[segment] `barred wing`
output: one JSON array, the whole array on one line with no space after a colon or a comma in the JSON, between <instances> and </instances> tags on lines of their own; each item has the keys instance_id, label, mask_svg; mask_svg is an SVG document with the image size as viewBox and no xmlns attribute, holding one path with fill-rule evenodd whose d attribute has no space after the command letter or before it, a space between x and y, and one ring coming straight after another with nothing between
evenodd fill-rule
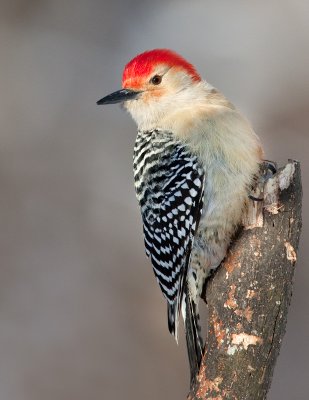
<instances>
[{"instance_id":1,"label":"barred wing","mask_svg":"<svg viewBox=\"0 0 309 400\"><path fill-rule=\"evenodd\" d=\"M163 293L170 305L175 304L176 299L179 307L183 292L183 281L186 275L193 241L198 225L203 206L204 182L204 172L196 156L190 154L185 146L177 144L165 159L164 175L162 172L162 158L160 163L161 181L160 193L147 193L153 200L146 202L153 206L144 209L143 217L146 253L151 259L155 275ZM159 179L154 173L153 179ZM148 183L152 181L151 176Z\"/></svg>"}]
</instances>

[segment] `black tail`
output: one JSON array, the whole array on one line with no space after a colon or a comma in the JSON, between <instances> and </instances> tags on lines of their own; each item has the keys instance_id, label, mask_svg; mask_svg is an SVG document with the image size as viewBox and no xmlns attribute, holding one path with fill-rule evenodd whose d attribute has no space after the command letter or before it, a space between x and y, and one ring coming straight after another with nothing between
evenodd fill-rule
<instances>
[{"instance_id":1,"label":"black tail","mask_svg":"<svg viewBox=\"0 0 309 400\"><path fill-rule=\"evenodd\" d=\"M176 311L175 309L176 305L175 303L171 304L167 303L168 324L168 327L171 334L175 337L175 338L177 342L176 331L176 320L175 322L176 316Z\"/></svg>"},{"instance_id":2,"label":"black tail","mask_svg":"<svg viewBox=\"0 0 309 400\"><path fill-rule=\"evenodd\" d=\"M186 305L185 316L185 329L188 355L190 367L190 381L192 386L199 370L202 358L203 344L200 334L199 316L197 312L195 303L191 299L189 294L187 284L186 286L185 301Z\"/></svg>"}]
</instances>

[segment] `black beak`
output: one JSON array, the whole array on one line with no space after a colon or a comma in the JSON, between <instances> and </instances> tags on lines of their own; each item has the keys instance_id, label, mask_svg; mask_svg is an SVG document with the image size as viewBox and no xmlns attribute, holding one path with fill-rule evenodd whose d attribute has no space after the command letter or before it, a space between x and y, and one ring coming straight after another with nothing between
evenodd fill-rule
<instances>
[{"instance_id":1,"label":"black beak","mask_svg":"<svg viewBox=\"0 0 309 400\"><path fill-rule=\"evenodd\" d=\"M112 104L123 102L128 100L132 100L136 98L139 94L141 92L128 89L122 89L108 95L97 101L97 105Z\"/></svg>"}]
</instances>

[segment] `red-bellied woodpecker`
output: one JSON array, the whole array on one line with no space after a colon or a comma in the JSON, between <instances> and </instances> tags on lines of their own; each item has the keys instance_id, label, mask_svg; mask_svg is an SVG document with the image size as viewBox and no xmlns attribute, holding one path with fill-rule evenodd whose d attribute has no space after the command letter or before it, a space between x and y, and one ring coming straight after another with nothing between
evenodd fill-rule
<instances>
[{"instance_id":1,"label":"red-bellied woodpecker","mask_svg":"<svg viewBox=\"0 0 309 400\"><path fill-rule=\"evenodd\" d=\"M178 327L180 310L184 319L192 380L201 361L202 349L198 317L198 303L206 277L219 266L225 256L232 236L241 222L242 214L248 200L249 190L262 158L262 149L258 138L247 121L221 93L201 78L193 66L176 53L166 49L155 49L136 56L124 67L122 89L99 100L96 104L106 104L122 102L138 125L138 132L134 150L134 174L136 194L141 208L146 252L151 260L155 275L168 304L168 327L178 341Z\"/></svg>"}]
</instances>

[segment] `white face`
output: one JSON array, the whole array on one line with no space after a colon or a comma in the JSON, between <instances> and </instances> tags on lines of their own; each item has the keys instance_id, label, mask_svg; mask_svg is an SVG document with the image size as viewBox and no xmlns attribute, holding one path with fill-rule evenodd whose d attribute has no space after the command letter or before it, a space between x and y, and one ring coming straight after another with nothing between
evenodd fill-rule
<instances>
[{"instance_id":1,"label":"white face","mask_svg":"<svg viewBox=\"0 0 309 400\"><path fill-rule=\"evenodd\" d=\"M150 129L158 126L158 121L162 120L167 115L172 112L187 98L186 93L189 89L196 85L192 78L182 69L178 67L172 67L165 65L159 65L147 76L141 77L137 79L136 76L131 82L129 78L124 88L136 90L141 92L136 99L127 101L122 105L130 113L140 129Z\"/></svg>"}]
</instances>

